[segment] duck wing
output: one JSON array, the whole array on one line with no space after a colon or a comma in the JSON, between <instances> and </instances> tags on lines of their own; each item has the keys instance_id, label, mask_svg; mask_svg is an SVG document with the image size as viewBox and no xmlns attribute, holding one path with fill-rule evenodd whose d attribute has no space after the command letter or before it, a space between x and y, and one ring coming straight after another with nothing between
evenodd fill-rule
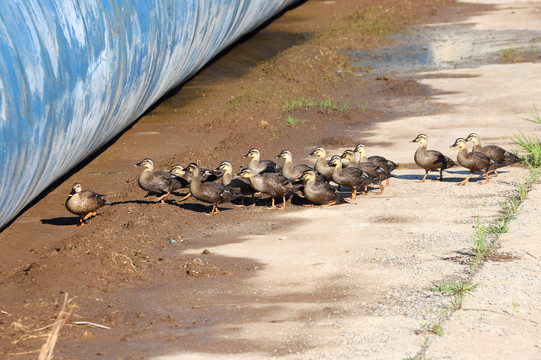
<instances>
[{"instance_id":1,"label":"duck wing","mask_svg":"<svg viewBox=\"0 0 541 360\"><path fill-rule=\"evenodd\" d=\"M497 162L502 166L510 165L522 161L522 159L510 152L496 145L488 145L481 148L481 152L493 159Z\"/></svg>"}]
</instances>

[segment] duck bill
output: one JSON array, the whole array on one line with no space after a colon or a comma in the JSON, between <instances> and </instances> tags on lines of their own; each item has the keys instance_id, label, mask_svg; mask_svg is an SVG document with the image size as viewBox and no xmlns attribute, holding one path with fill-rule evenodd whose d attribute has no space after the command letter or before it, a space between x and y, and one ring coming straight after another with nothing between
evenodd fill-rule
<instances>
[{"instance_id":1,"label":"duck bill","mask_svg":"<svg viewBox=\"0 0 541 360\"><path fill-rule=\"evenodd\" d=\"M409 142L412 143L419 142L419 138L416 138L412 140Z\"/></svg>"},{"instance_id":2,"label":"duck bill","mask_svg":"<svg viewBox=\"0 0 541 360\"><path fill-rule=\"evenodd\" d=\"M137 166L143 166L143 161L140 162L133 165L135 166L139 167Z\"/></svg>"}]
</instances>

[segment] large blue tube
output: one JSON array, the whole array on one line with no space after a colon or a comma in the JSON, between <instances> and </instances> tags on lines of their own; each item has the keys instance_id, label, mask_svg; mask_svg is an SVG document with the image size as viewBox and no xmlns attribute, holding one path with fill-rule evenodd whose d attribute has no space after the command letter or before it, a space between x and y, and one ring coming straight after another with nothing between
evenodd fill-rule
<instances>
[{"instance_id":1,"label":"large blue tube","mask_svg":"<svg viewBox=\"0 0 541 360\"><path fill-rule=\"evenodd\" d=\"M151 105L169 90L185 81L214 56L241 36L254 29L275 14L297 0L84 0L27 0L23 1L1 1L0 24L0 229L44 189L117 134L137 118Z\"/></svg>"}]
</instances>

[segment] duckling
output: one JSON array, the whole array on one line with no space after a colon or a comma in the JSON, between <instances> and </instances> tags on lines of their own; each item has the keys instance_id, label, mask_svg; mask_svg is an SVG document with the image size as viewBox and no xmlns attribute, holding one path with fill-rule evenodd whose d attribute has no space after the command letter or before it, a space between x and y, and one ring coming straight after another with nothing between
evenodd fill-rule
<instances>
[{"instance_id":1,"label":"duckling","mask_svg":"<svg viewBox=\"0 0 541 360\"><path fill-rule=\"evenodd\" d=\"M305 164L293 164L292 156L291 152L287 150L283 150L281 153L276 156L276 158L281 158L285 159L284 165L282 168L282 175L287 179L292 182L297 180L301 176L305 170L313 170L311 167Z\"/></svg>"},{"instance_id":2,"label":"duckling","mask_svg":"<svg viewBox=\"0 0 541 360\"><path fill-rule=\"evenodd\" d=\"M303 190L304 197L316 205L327 206L337 204L348 203L341 195L336 192L335 188L326 182L318 179L318 176L315 170L305 170L299 179L303 181L304 185Z\"/></svg>"},{"instance_id":3,"label":"duckling","mask_svg":"<svg viewBox=\"0 0 541 360\"><path fill-rule=\"evenodd\" d=\"M257 148L252 148L243 158L250 157L252 158L247 168L257 173L264 173L268 172L275 173L281 173L281 167L274 162L270 160L260 160L260 152Z\"/></svg>"},{"instance_id":4,"label":"duckling","mask_svg":"<svg viewBox=\"0 0 541 360\"><path fill-rule=\"evenodd\" d=\"M245 206L244 201L244 196L251 194L253 203L249 207L255 206L255 201L254 190L251 186L248 179L241 177L234 177L232 164L227 161L223 161L219 166L217 170L223 171L222 181L222 185L226 186L230 186L239 189L242 194L244 195L241 199L241 206Z\"/></svg>"},{"instance_id":5,"label":"duckling","mask_svg":"<svg viewBox=\"0 0 541 360\"><path fill-rule=\"evenodd\" d=\"M100 208L109 203L103 198L106 195L101 195L89 190L82 190L80 183L75 182L65 204L67 210L74 214L79 216L80 223L77 225L81 227L85 225L84 221L92 217L97 215L96 211Z\"/></svg>"},{"instance_id":6,"label":"duckling","mask_svg":"<svg viewBox=\"0 0 541 360\"><path fill-rule=\"evenodd\" d=\"M425 174L423 178L418 182L424 182L427 176L429 171L434 171L439 170L440 176L439 180L442 181L442 171L457 165L452 159L444 155L440 152L435 150L427 150L428 138L426 134L420 134L413 140L409 143L417 142L421 145L419 147L416 151L414 157L415 163L421 168L425 169Z\"/></svg>"},{"instance_id":7,"label":"duckling","mask_svg":"<svg viewBox=\"0 0 541 360\"><path fill-rule=\"evenodd\" d=\"M242 193L237 189L214 182L201 182L200 171L198 165L194 163L190 163L184 170L192 174L192 180L190 183L190 192L196 199L213 205L211 212L206 215L211 215L219 213L217 205L225 202L229 202L238 198L242 197Z\"/></svg>"},{"instance_id":8,"label":"duckling","mask_svg":"<svg viewBox=\"0 0 541 360\"><path fill-rule=\"evenodd\" d=\"M366 161L357 163L355 153L351 150L345 150L341 156L342 159L348 160L347 167L357 167L371 175L376 179L378 183L380 188L380 192L378 194L382 193L385 187L382 185L382 181L389 178L390 174L386 173L385 170L374 163ZM367 190L368 186L366 186L363 193L367 194Z\"/></svg>"},{"instance_id":9,"label":"duckling","mask_svg":"<svg viewBox=\"0 0 541 360\"><path fill-rule=\"evenodd\" d=\"M308 156L317 156L318 158L314 165L314 169L320 174L323 179L327 181L331 181L334 167L327 163L326 158L326 152L324 148L320 147L316 147Z\"/></svg>"},{"instance_id":10,"label":"duckling","mask_svg":"<svg viewBox=\"0 0 541 360\"><path fill-rule=\"evenodd\" d=\"M523 160L514 154L496 145L490 145L482 146L480 138L476 133L470 133L466 139L466 142L470 141L474 144L473 151L477 152L481 152L491 158L495 160L495 162L499 163L501 167L514 164L522 161ZM498 176L497 170L494 171L494 176Z\"/></svg>"},{"instance_id":11,"label":"duckling","mask_svg":"<svg viewBox=\"0 0 541 360\"><path fill-rule=\"evenodd\" d=\"M399 166L394 162L385 158L385 157L375 155L373 156L367 157L366 154L367 151L365 146L362 144L357 144L353 151L355 153L359 153L360 157L359 158L359 163L366 162L371 162L377 165L383 169L389 176L385 179L386 181L385 186L389 186L389 178L392 177L392 172Z\"/></svg>"},{"instance_id":12,"label":"duckling","mask_svg":"<svg viewBox=\"0 0 541 360\"><path fill-rule=\"evenodd\" d=\"M293 185L282 175L278 173L262 173L258 174L250 169L243 169L238 175L249 179L251 185L254 190L270 195L272 202L270 209L277 209L284 210L286 206L286 197L296 192L301 187L298 185ZM283 203L282 207L277 207L275 204L275 197L282 197Z\"/></svg>"},{"instance_id":13,"label":"duckling","mask_svg":"<svg viewBox=\"0 0 541 360\"><path fill-rule=\"evenodd\" d=\"M459 183L459 185L464 185L468 183L469 179L473 176L474 172L482 172L486 177L486 181L482 185L489 183L489 173L495 171L499 164L492 159L486 155L480 152L473 151L468 153L467 151L466 140L462 138L457 138L455 142L450 148L458 147L459 149L457 160L460 165L470 170L470 174L466 179Z\"/></svg>"},{"instance_id":14,"label":"duckling","mask_svg":"<svg viewBox=\"0 0 541 360\"><path fill-rule=\"evenodd\" d=\"M139 186L144 190L149 192L149 194L153 194L162 195L155 201L158 202L164 203L163 199L173 191L181 188L187 185L179 179L172 176L170 172L162 171L154 171L154 163L151 159L147 158L142 161L134 165L137 166L143 166L143 170L138 179Z\"/></svg>"},{"instance_id":15,"label":"duckling","mask_svg":"<svg viewBox=\"0 0 541 360\"><path fill-rule=\"evenodd\" d=\"M352 167L342 168L342 159L336 155L331 158L331 162L334 166L332 177L333 181L338 184L347 187L351 188L352 192L352 196L350 198L346 198L346 200L356 200L357 188L363 188L376 180L375 178L366 172L358 168Z\"/></svg>"}]
</instances>

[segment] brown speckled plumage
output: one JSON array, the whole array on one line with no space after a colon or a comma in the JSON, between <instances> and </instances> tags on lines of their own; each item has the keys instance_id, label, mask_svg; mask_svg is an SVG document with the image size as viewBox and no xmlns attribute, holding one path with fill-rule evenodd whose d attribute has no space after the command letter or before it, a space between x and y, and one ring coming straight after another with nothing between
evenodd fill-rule
<instances>
[{"instance_id":1,"label":"brown speckled plumage","mask_svg":"<svg viewBox=\"0 0 541 360\"><path fill-rule=\"evenodd\" d=\"M97 210L107 204L106 200L103 198L104 196L89 190L82 190L80 183L75 183L65 203L67 210L74 214L79 216L80 222L78 226L85 226L84 220L96 215Z\"/></svg>"}]
</instances>

